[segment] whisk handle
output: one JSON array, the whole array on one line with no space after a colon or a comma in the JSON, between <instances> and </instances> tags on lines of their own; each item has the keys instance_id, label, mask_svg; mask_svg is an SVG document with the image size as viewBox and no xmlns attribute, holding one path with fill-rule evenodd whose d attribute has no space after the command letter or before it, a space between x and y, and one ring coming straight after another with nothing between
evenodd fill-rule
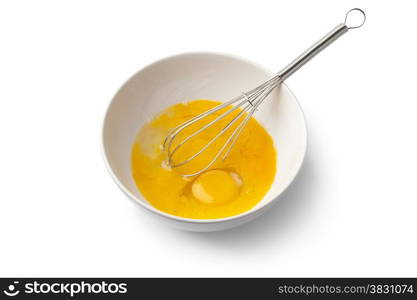
<instances>
[{"instance_id":1,"label":"whisk handle","mask_svg":"<svg viewBox=\"0 0 417 300\"><path fill-rule=\"evenodd\" d=\"M362 26L365 23L366 17L365 13L359 8L353 8L346 13L345 19L344 23L338 25L321 39L314 44L294 60L278 73L278 76L283 80L287 79L290 76L304 65L320 52L340 37L351 29L358 28ZM353 12L357 12L361 13L362 19L360 23L356 25L349 25L347 24L349 16Z\"/></svg>"}]
</instances>

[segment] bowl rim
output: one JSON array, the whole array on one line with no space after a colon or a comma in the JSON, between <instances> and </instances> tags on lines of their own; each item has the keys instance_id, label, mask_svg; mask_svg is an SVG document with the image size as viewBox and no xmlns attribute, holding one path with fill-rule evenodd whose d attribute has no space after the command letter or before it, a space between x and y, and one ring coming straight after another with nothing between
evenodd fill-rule
<instances>
[{"instance_id":1,"label":"bowl rim","mask_svg":"<svg viewBox=\"0 0 417 300\"><path fill-rule=\"evenodd\" d=\"M238 60L251 65L273 76L275 73L255 62L237 55L227 53L210 51L194 51L190 52L185 52L168 56L150 63L146 65L130 76L128 80L124 81L123 83L113 96L107 105L102 121L100 142L101 146L101 153L106 167L112 178L121 191L132 201L144 208L148 211L162 217L175 221L184 223L205 224L213 224L234 221L245 218L258 212L270 205L274 204L282 196L295 180L305 162L308 145L308 133L305 115L297 98L284 82L281 84L293 98L298 109L301 114L304 126L305 136L305 145L301 162L298 166L296 171L283 190L270 201L260 206L255 206L251 209L242 213L228 217L211 219L194 219L177 216L161 211L153 206L144 198L144 201L141 201L127 189L114 172L111 166L107 155L105 143L105 126L110 109L115 98L128 82L140 73L156 65L165 61L185 56L199 56L204 55L213 56L217 56L229 59Z\"/></svg>"}]
</instances>

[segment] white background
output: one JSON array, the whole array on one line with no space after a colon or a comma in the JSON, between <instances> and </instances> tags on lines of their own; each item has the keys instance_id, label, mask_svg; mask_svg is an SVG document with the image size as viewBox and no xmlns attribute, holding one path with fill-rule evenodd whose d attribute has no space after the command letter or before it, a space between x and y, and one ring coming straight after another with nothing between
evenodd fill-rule
<instances>
[{"instance_id":1,"label":"white background","mask_svg":"<svg viewBox=\"0 0 417 300\"><path fill-rule=\"evenodd\" d=\"M417 192L416 185L417 152L416 41L417 31L416 4L410 1L151 1L0 1L0 276L417 276ZM113 182L104 166L100 146L101 125L106 107L117 89L135 72L151 62L166 56L188 51L220 51L245 57L277 71L307 47L343 20L346 11L356 5L366 10L368 18L364 28L348 33L288 80L288 84L300 101L306 116L309 132L309 147L305 166L287 194L271 211L249 224L229 231L205 234L184 232L169 228L126 199Z\"/></svg>"}]
</instances>

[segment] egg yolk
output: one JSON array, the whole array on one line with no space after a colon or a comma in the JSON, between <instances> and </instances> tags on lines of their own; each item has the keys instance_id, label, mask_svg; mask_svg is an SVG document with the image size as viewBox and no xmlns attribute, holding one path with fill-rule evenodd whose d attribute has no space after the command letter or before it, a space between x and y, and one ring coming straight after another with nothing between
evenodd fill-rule
<instances>
[{"instance_id":1,"label":"egg yolk","mask_svg":"<svg viewBox=\"0 0 417 300\"><path fill-rule=\"evenodd\" d=\"M208 148L191 161L178 167L170 167L167 163L167 153L162 146L167 135L172 129L193 117L220 104L220 102L208 100L193 100L168 107L141 128L132 146L131 162L132 176L142 196L154 207L164 212L177 216L196 219L211 219L228 217L242 213L251 209L262 199L269 189L274 179L276 170L276 153L273 141L269 134L255 118L251 117L225 160L219 157L204 173L197 176L187 177L183 174L192 174L202 169L210 163L215 155L236 127L232 127L221 136ZM179 164L191 157L212 140L215 135L222 131L226 124L240 112L237 110L198 134L182 146L172 157L171 165ZM219 111L188 127L178 135L172 145L172 150L184 139L209 122L220 116L225 111Z\"/></svg>"},{"instance_id":2,"label":"egg yolk","mask_svg":"<svg viewBox=\"0 0 417 300\"><path fill-rule=\"evenodd\" d=\"M241 182L235 179L239 175L235 174L234 177L231 173L221 170L211 170L202 174L193 182L191 190L194 197L201 202L207 204L223 204L228 202L234 199L238 195Z\"/></svg>"}]
</instances>

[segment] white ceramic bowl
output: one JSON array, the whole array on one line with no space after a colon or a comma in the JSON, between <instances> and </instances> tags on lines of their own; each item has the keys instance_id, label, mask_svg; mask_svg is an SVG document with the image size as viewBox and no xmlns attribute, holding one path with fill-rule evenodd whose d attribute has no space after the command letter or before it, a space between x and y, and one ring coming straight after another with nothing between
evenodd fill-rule
<instances>
[{"instance_id":1,"label":"white ceramic bowl","mask_svg":"<svg viewBox=\"0 0 417 300\"><path fill-rule=\"evenodd\" d=\"M137 188L131 174L131 150L133 142L140 127L166 107L178 102L197 99L209 99L225 101L260 84L271 77L272 73L252 62L232 56L213 53L190 53L165 58L150 65L138 72L124 84L114 97L106 113L103 128L103 150L106 163L112 177L124 193L131 199L153 215L180 229L196 231L213 231L226 229L240 225L255 218L272 206L291 183L299 171L305 157L307 142L306 126L302 111L295 97L284 84L272 93L254 115L273 137L278 153L276 178L270 190L256 206L247 212L229 218L201 220L191 219L174 216L160 211L147 202Z\"/></svg>"}]
</instances>

